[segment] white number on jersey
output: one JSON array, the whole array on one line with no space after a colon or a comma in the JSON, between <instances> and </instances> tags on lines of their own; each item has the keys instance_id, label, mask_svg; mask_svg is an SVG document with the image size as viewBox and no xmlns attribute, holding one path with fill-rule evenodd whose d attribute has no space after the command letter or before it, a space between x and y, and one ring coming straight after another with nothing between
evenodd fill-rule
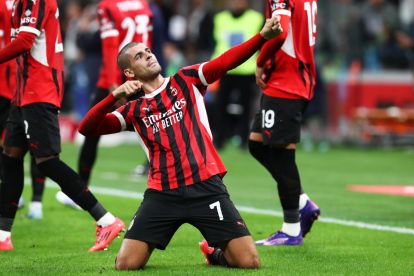
<instances>
[{"instance_id":1,"label":"white number on jersey","mask_svg":"<svg viewBox=\"0 0 414 276\"><path fill-rule=\"evenodd\" d=\"M305 2L304 5L304 9L307 13L308 23L309 46L314 46L316 41L316 33L317 29L316 24L317 6L317 2L316 1L312 1L310 2Z\"/></svg>"},{"instance_id":2,"label":"white number on jersey","mask_svg":"<svg viewBox=\"0 0 414 276\"><path fill-rule=\"evenodd\" d=\"M127 44L131 42L132 42L134 35L137 34L142 36L142 43L147 44L148 40L149 32L151 29L149 25L150 23L150 19L148 15L137 15L134 19L129 17L127 17L122 21L121 26L123 29L127 30L127 33L124 39L120 45L119 49L121 49Z\"/></svg>"}]
</instances>

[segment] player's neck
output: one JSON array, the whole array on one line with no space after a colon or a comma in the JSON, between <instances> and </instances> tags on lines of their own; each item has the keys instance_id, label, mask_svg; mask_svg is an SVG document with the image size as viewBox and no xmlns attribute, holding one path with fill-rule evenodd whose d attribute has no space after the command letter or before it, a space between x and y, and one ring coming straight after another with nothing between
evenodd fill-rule
<instances>
[{"instance_id":1,"label":"player's neck","mask_svg":"<svg viewBox=\"0 0 414 276\"><path fill-rule=\"evenodd\" d=\"M151 80L149 80L145 81L143 85L144 93L149 94L151 93L160 87L164 82L165 78L160 74L158 76Z\"/></svg>"}]
</instances>

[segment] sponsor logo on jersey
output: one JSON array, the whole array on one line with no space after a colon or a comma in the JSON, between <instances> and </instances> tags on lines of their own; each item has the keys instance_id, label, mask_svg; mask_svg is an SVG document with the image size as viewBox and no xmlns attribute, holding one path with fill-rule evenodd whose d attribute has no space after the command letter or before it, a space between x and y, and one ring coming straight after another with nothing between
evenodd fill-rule
<instances>
[{"instance_id":1,"label":"sponsor logo on jersey","mask_svg":"<svg viewBox=\"0 0 414 276\"><path fill-rule=\"evenodd\" d=\"M37 18L35 17L30 17L28 16L21 19L21 24L26 24L30 23L31 24L35 24L37 22Z\"/></svg>"},{"instance_id":2,"label":"sponsor logo on jersey","mask_svg":"<svg viewBox=\"0 0 414 276\"><path fill-rule=\"evenodd\" d=\"M282 9L286 9L287 6L286 3L282 2L283 3L273 3L272 6L272 10Z\"/></svg>"},{"instance_id":3,"label":"sponsor logo on jersey","mask_svg":"<svg viewBox=\"0 0 414 276\"><path fill-rule=\"evenodd\" d=\"M165 129L175 124L183 119L183 114L182 110L187 103L184 98L174 101L174 103L171 108L165 112L151 115L143 117L142 120L147 128L152 127L153 129L153 133L156 133L160 131L160 129Z\"/></svg>"}]
</instances>

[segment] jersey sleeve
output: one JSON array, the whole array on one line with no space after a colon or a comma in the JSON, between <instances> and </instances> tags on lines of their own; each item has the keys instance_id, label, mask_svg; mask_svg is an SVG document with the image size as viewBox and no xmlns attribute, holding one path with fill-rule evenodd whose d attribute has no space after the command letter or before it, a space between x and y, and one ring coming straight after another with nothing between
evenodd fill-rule
<instances>
[{"instance_id":1,"label":"jersey sleeve","mask_svg":"<svg viewBox=\"0 0 414 276\"><path fill-rule=\"evenodd\" d=\"M177 75L179 75L184 78L188 79L192 83L198 88L201 90L202 94L206 93L205 92L205 89L209 84L206 79L203 73L202 69L205 63L201 63L203 64L197 64L185 67L180 69L177 73Z\"/></svg>"},{"instance_id":2,"label":"jersey sleeve","mask_svg":"<svg viewBox=\"0 0 414 276\"><path fill-rule=\"evenodd\" d=\"M131 109L131 108L133 101L129 101L131 102L128 102L124 105L118 108L114 111L111 113L116 116L119 121L120 122L122 131L126 131L124 130L130 131L134 131L134 129L131 118L129 116L129 112Z\"/></svg>"},{"instance_id":3,"label":"jersey sleeve","mask_svg":"<svg viewBox=\"0 0 414 276\"><path fill-rule=\"evenodd\" d=\"M25 1L23 7L23 12L21 13L20 22L19 32L27 32L32 33L38 36L41 34L41 31L44 27L45 21L45 17L47 14L48 4L47 6L48 1L42 1L39 0L35 1ZM55 17L59 17L59 12L57 8Z\"/></svg>"}]
</instances>

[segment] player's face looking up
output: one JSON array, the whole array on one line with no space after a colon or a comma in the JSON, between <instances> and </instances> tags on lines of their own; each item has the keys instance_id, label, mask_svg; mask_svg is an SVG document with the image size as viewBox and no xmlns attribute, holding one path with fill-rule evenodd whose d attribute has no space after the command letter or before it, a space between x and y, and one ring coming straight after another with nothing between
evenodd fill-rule
<instances>
[{"instance_id":1,"label":"player's face looking up","mask_svg":"<svg viewBox=\"0 0 414 276\"><path fill-rule=\"evenodd\" d=\"M151 80L157 77L161 72L161 67L157 60L155 56L147 46L142 43L140 43L128 49L125 53L128 57L129 62L129 66L123 71L127 77L131 77L142 81Z\"/></svg>"}]
</instances>

